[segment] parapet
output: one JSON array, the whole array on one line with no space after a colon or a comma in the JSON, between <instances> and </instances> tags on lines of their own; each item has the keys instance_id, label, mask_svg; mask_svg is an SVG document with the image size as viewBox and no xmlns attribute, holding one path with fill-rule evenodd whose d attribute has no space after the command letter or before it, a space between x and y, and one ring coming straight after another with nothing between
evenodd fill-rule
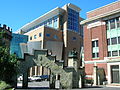
<instances>
[{"instance_id":1,"label":"parapet","mask_svg":"<svg viewBox=\"0 0 120 90\"><path fill-rule=\"evenodd\" d=\"M12 28L11 28L4 24L0 24L0 29L2 29L6 30L10 32L12 32Z\"/></svg>"}]
</instances>

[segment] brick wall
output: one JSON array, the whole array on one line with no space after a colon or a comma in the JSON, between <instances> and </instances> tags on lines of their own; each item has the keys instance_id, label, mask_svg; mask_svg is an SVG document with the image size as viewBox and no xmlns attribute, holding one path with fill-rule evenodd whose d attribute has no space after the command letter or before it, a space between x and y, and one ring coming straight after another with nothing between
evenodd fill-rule
<instances>
[{"instance_id":1,"label":"brick wall","mask_svg":"<svg viewBox=\"0 0 120 90\"><path fill-rule=\"evenodd\" d=\"M119 1L112 3L106 6L104 6L100 8L96 9L93 11L88 12L87 14L87 18L95 17L95 16L106 13L107 12L109 12L115 10L120 9L120 1Z\"/></svg>"},{"instance_id":2,"label":"brick wall","mask_svg":"<svg viewBox=\"0 0 120 90\"><path fill-rule=\"evenodd\" d=\"M107 56L107 44L106 33L106 29L105 25L103 25L91 28L88 29L86 24L84 27L84 50L85 54L84 52L85 56L85 61L93 60L92 57L92 39L96 39L97 38L98 39L99 53L99 59L101 60L105 59L103 58Z\"/></svg>"}]
</instances>

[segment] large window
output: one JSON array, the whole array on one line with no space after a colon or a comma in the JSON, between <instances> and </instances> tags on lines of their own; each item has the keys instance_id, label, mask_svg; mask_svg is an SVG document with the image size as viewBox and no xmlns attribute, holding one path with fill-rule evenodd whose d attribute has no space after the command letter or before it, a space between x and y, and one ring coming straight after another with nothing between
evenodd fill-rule
<instances>
[{"instance_id":1,"label":"large window","mask_svg":"<svg viewBox=\"0 0 120 90\"><path fill-rule=\"evenodd\" d=\"M58 22L57 18L58 20L58 15L55 16L50 18L42 22L41 22L34 26L28 29L27 32L39 27L39 26L43 26L42 25L51 27L56 28L58 27Z\"/></svg>"},{"instance_id":2,"label":"large window","mask_svg":"<svg viewBox=\"0 0 120 90\"><path fill-rule=\"evenodd\" d=\"M77 12L74 10L70 8L68 8L68 29L72 30L76 32L80 31L79 30L79 12Z\"/></svg>"},{"instance_id":3,"label":"large window","mask_svg":"<svg viewBox=\"0 0 120 90\"><path fill-rule=\"evenodd\" d=\"M93 42L92 40L92 58L98 58L99 56L99 49L98 44L98 40L94 40Z\"/></svg>"}]
</instances>

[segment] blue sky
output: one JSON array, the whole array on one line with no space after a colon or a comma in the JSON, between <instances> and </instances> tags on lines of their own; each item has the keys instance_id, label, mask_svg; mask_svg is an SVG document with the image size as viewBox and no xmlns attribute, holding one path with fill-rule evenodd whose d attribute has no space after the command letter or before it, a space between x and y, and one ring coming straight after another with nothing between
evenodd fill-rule
<instances>
[{"instance_id":1,"label":"blue sky","mask_svg":"<svg viewBox=\"0 0 120 90\"><path fill-rule=\"evenodd\" d=\"M27 23L30 22L35 19L47 12L51 10L52 9L56 8L58 5L58 7L62 7L64 5L68 3L71 3L76 5L82 9L80 13L80 16L84 18L86 18L86 12L87 12L100 7L106 5L115 1L118 1L116 0L0 0L0 24L6 24L6 25L11 27L13 29L13 33L14 32Z\"/></svg>"}]
</instances>

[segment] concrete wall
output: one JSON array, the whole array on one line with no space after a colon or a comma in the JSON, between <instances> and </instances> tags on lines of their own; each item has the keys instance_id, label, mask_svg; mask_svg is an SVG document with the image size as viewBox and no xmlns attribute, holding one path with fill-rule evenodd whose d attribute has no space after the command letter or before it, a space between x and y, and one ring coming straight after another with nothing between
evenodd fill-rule
<instances>
[{"instance_id":1,"label":"concrete wall","mask_svg":"<svg viewBox=\"0 0 120 90\"><path fill-rule=\"evenodd\" d=\"M63 48L63 42L53 41L47 41L45 45L45 48L52 51L52 55L56 55L56 59L58 60L62 60L62 56Z\"/></svg>"},{"instance_id":2,"label":"concrete wall","mask_svg":"<svg viewBox=\"0 0 120 90\"><path fill-rule=\"evenodd\" d=\"M41 49L41 45L43 43L40 41L36 41L32 42L28 42L27 44L28 48L28 53L33 54L33 50L40 50Z\"/></svg>"}]
</instances>

